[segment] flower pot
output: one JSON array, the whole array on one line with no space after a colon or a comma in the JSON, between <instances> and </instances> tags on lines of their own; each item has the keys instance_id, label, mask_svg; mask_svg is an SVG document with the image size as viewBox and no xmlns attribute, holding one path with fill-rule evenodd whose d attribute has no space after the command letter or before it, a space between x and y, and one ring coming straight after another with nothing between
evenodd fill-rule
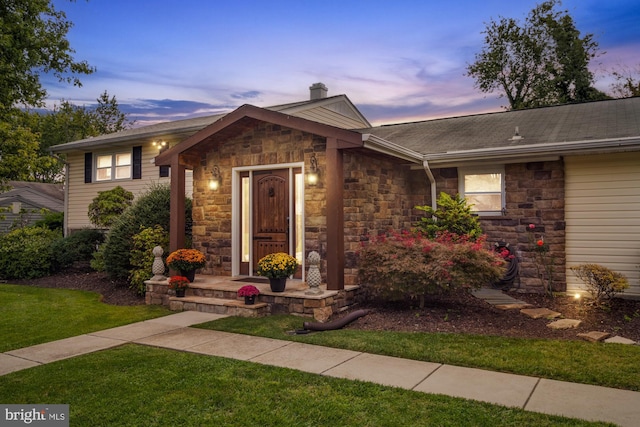
<instances>
[{"instance_id":1,"label":"flower pot","mask_svg":"<svg viewBox=\"0 0 640 427\"><path fill-rule=\"evenodd\" d=\"M255 304L255 300L256 296L254 295L250 296L246 296L244 297L245 305L253 305Z\"/></svg>"},{"instance_id":2,"label":"flower pot","mask_svg":"<svg viewBox=\"0 0 640 427\"><path fill-rule=\"evenodd\" d=\"M195 279L196 270L194 268L193 270L183 271L180 272L180 274L188 279L191 284Z\"/></svg>"},{"instance_id":3,"label":"flower pot","mask_svg":"<svg viewBox=\"0 0 640 427\"><path fill-rule=\"evenodd\" d=\"M284 278L269 278L270 286L272 292L283 292L285 289L287 279L286 277Z\"/></svg>"},{"instance_id":4,"label":"flower pot","mask_svg":"<svg viewBox=\"0 0 640 427\"><path fill-rule=\"evenodd\" d=\"M176 296L177 297L185 297L186 288L180 288L175 290Z\"/></svg>"}]
</instances>

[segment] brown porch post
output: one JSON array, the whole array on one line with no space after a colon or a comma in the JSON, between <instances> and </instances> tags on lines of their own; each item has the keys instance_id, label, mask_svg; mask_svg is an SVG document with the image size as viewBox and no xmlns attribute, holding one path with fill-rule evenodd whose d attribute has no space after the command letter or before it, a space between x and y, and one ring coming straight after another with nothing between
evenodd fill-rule
<instances>
[{"instance_id":1,"label":"brown porch post","mask_svg":"<svg viewBox=\"0 0 640 427\"><path fill-rule=\"evenodd\" d=\"M337 148L337 142L336 138L327 138L326 161L326 204L327 226L327 290L344 290L344 223L343 200L344 190L343 167L343 152Z\"/></svg>"},{"instance_id":2,"label":"brown porch post","mask_svg":"<svg viewBox=\"0 0 640 427\"><path fill-rule=\"evenodd\" d=\"M170 228L169 232L170 240L170 253L185 246L185 166L180 164L179 154L171 158L170 204Z\"/></svg>"}]
</instances>

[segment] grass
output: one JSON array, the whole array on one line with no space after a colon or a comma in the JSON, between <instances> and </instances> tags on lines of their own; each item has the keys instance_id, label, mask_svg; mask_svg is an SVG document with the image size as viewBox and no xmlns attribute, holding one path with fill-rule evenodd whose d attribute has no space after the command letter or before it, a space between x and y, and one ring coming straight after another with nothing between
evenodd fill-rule
<instances>
[{"instance_id":1,"label":"grass","mask_svg":"<svg viewBox=\"0 0 640 427\"><path fill-rule=\"evenodd\" d=\"M99 294L92 292L73 290L40 288L36 287L5 284L0 284L0 329L1 333L0 352L5 352L11 350L84 334L166 315L172 312L159 306L115 306L101 303Z\"/></svg>"},{"instance_id":2,"label":"grass","mask_svg":"<svg viewBox=\"0 0 640 427\"><path fill-rule=\"evenodd\" d=\"M134 345L127 345L117 348L57 362L0 377L0 403L69 403L71 426L165 426L169 425L192 426L214 425L233 426L452 426L576 426L609 425L540 414L473 401L415 392L368 383L325 377L292 370L221 358Z\"/></svg>"},{"instance_id":3,"label":"grass","mask_svg":"<svg viewBox=\"0 0 640 427\"><path fill-rule=\"evenodd\" d=\"M287 335L287 331L301 329L304 319L295 316L278 315L260 319L229 317L197 326L202 328L267 337L411 359L511 373L573 382L640 391L640 346L553 340L509 338L490 336L455 334L363 331L351 329L345 329L300 335Z\"/></svg>"}]
</instances>

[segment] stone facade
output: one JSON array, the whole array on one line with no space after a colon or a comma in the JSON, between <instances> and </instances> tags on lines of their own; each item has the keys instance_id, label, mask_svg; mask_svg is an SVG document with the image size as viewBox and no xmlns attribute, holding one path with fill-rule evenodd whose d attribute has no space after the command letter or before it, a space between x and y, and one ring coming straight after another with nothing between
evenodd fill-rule
<instances>
[{"instance_id":1,"label":"stone facade","mask_svg":"<svg viewBox=\"0 0 640 427\"><path fill-rule=\"evenodd\" d=\"M410 229L418 219L420 211L413 209L417 205L429 204L430 187L427 175L423 169L411 169L409 165L382 155L347 150L344 156L344 209L345 231L345 285L357 284L357 254L363 242L368 240L368 236L375 236L393 230Z\"/></svg>"},{"instance_id":2,"label":"stone facade","mask_svg":"<svg viewBox=\"0 0 640 427\"><path fill-rule=\"evenodd\" d=\"M202 273L223 276L231 276L232 260L232 168L297 163L308 165L312 155L316 156L320 170L319 183L314 186L306 185L304 193L305 225L305 255L316 250L322 258L321 270L323 281L326 280L327 239L326 194L325 182L327 174L334 173L327 169L325 159L326 142L324 138L277 125L253 121L235 136L225 137L223 142L211 141L203 152L200 166L194 170L193 212L193 246L207 255L208 261ZM392 230L411 229L423 212L414 210L415 205L430 204L430 184L425 172L411 167L403 161L362 149L344 149L343 153L345 244L345 286L357 284L357 252L370 235L376 235ZM508 242L519 258L521 270L519 286L534 291L543 291L543 284L539 277L530 238L543 236L550 249L548 256L554 267L554 290L566 290L565 266L564 173L563 162L559 161L505 164L506 200L506 215L481 218L481 224L491 243L501 241ZM444 191L454 196L458 192L458 174L456 168L433 169L438 192ZM223 179L217 192L207 189L211 165L218 165ZM535 237L528 229L529 224L535 224Z\"/></svg>"},{"instance_id":3,"label":"stone facade","mask_svg":"<svg viewBox=\"0 0 640 427\"><path fill-rule=\"evenodd\" d=\"M544 236L544 242L550 247L546 258L553 266L553 288L557 291L566 291L565 265L566 259L565 255L564 174L563 161L559 161L505 164L505 175L506 211L504 216L480 217L482 229L487 235L490 243L503 241L509 243L520 261L520 282L514 285L534 292L544 292L543 284L536 265L533 240ZM444 191L452 195L458 194L458 177L456 168L433 170L436 177L438 192ZM535 224L533 234L529 228L529 224Z\"/></svg>"}]
</instances>

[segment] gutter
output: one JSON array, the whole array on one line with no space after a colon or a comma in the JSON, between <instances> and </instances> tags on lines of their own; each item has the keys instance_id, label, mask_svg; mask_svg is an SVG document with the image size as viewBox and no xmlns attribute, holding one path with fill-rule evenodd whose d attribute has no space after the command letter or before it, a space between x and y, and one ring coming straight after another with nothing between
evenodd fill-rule
<instances>
[{"instance_id":1,"label":"gutter","mask_svg":"<svg viewBox=\"0 0 640 427\"><path fill-rule=\"evenodd\" d=\"M528 161L539 160L538 157L553 157L557 158L564 155L579 154L585 154L603 152L627 151L640 149L640 139L636 136L611 139L585 140L580 141L533 144L504 147L486 148L428 154L424 154L424 161L428 160L431 166L437 165L439 167L458 166L463 162L478 162L499 160L504 163L526 160ZM534 160L531 156L538 156Z\"/></svg>"},{"instance_id":2,"label":"gutter","mask_svg":"<svg viewBox=\"0 0 640 427\"><path fill-rule=\"evenodd\" d=\"M415 163L420 164L423 160L423 155L414 151L371 134L362 134L363 147L371 150Z\"/></svg>"}]
</instances>

